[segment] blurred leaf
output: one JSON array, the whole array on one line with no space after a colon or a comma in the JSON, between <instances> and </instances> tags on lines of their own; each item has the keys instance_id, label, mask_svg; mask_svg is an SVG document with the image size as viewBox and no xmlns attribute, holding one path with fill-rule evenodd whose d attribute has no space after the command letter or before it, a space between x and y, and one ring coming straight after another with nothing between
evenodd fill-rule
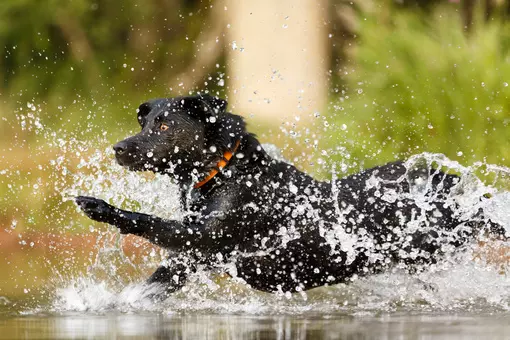
<instances>
[{"instance_id":1,"label":"blurred leaf","mask_svg":"<svg viewBox=\"0 0 510 340\"><path fill-rule=\"evenodd\" d=\"M353 157L364 162L367 167L425 151L443 153L449 157L470 164L475 161L485 161L510 166L510 100L510 51L509 23L497 21L476 27L469 37L463 32L460 15L452 7L439 7L428 21L420 11L395 11L383 22L377 14L366 15L360 22L359 41L353 63L346 68L345 85L345 94L336 105L335 119L337 124L347 124L348 130L336 143L346 144Z\"/></svg>"}]
</instances>

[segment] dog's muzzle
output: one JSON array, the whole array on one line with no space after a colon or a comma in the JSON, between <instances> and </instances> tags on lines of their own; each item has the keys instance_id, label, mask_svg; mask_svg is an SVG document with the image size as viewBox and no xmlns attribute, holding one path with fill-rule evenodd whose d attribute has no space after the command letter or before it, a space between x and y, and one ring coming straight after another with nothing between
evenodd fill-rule
<instances>
[{"instance_id":1,"label":"dog's muzzle","mask_svg":"<svg viewBox=\"0 0 510 340\"><path fill-rule=\"evenodd\" d=\"M128 148L128 143L124 141L121 141L119 142L113 146L116 156L118 155L119 156L125 154Z\"/></svg>"},{"instance_id":2,"label":"dog's muzzle","mask_svg":"<svg viewBox=\"0 0 510 340\"><path fill-rule=\"evenodd\" d=\"M113 148L115 152L115 157L118 164L122 166L126 166L131 167L136 166L141 161L141 157L138 157L135 152L136 148L131 142L124 140L114 145Z\"/></svg>"}]
</instances>

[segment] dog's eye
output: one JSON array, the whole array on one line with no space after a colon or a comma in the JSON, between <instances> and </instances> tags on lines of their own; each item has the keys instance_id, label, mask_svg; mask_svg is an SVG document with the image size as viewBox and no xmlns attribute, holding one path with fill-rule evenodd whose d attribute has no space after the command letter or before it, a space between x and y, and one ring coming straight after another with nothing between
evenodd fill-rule
<instances>
[{"instance_id":1,"label":"dog's eye","mask_svg":"<svg viewBox=\"0 0 510 340\"><path fill-rule=\"evenodd\" d=\"M165 131L169 129L169 126L167 124L163 123L160 125L160 130L163 131Z\"/></svg>"}]
</instances>

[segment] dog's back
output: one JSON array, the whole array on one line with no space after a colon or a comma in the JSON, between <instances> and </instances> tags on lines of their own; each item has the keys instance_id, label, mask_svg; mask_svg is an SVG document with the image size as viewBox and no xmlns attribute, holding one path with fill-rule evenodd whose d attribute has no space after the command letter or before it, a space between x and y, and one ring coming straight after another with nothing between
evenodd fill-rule
<instances>
[{"instance_id":1,"label":"dog's back","mask_svg":"<svg viewBox=\"0 0 510 340\"><path fill-rule=\"evenodd\" d=\"M303 290L323 285L344 282L353 277L378 272L397 262L413 265L434 262L441 256L441 247L447 243L458 246L472 239L471 235L480 224L472 224L469 231L462 227L463 234L459 235L454 229L465 222L456 219L454 206L447 206L445 198L458 181L458 177L434 170L408 172L402 162L392 163L332 182L319 182L288 164L271 159L262 149L256 160L240 164L233 163L228 176L219 178L220 184L211 186L203 199L231 203L215 209L232 212L223 216L223 221L236 228L235 257L238 274L255 288L268 291L282 290L287 291ZM410 191L413 182L421 179L430 182L428 207L420 206L414 201ZM197 205L203 207L206 203L198 200Z\"/></svg>"},{"instance_id":2,"label":"dog's back","mask_svg":"<svg viewBox=\"0 0 510 340\"><path fill-rule=\"evenodd\" d=\"M258 289L273 291L279 289L285 291L303 290L323 285L344 282L354 277L378 272L396 263L407 265L412 270L416 270L418 264L434 263L442 256L445 245L457 247L473 240L473 236L490 223L484 220L482 215L474 216L469 220L460 220L455 202L447 199L459 180L458 176L443 173L437 170L416 169L409 171L401 161L378 167L329 183L316 181L287 164L271 160L249 192L252 207L260 207L253 216L253 224L248 228L251 232L249 245L254 254L237 259L239 274ZM413 186L423 185L416 182L424 182L428 184L427 192L421 192L422 202L417 202L411 191Z\"/></svg>"}]
</instances>

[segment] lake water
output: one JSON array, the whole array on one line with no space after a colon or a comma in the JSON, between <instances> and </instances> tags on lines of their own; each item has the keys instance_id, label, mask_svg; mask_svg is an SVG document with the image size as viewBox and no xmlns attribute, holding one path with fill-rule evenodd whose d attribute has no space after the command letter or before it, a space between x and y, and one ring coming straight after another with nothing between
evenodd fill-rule
<instances>
[{"instance_id":1,"label":"lake water","mask_svg":"<svg viewBox=\"0 0 510 340\"><path fill-rule=\"evenodd\" d=\"M220 278L210 280L204 275L197 275L183 292L176 293L163 302L154 302L148 297L154 290L139 283L132 283L120 288L105 284L104 281L85 276L71 282L62 282L61 286L42 300L29 295L22 300L1 299L0 318L0 339L95 339L100 338L167 339L510 339L510 279L493 269L475 261L462 264L453 264L412 275L397 271L358 280L349 285L339 285L311 290L305 294L288 296L256 292L237 282Z\"/></svg>"},{"instance_id":2,"label":"lake water","mask_svg":"<svg viewBox=\"0 0 510 340\"><path fill-rule=\"evenodd\" d=\"M460 314L430 314L400 313L373 315L312 314L304 316L286 315L261 315L180 314L142 313L129 314L113 313L99 314L67 313L58 315L39 314L20 316L1 315L0 320L0 339L87 339L110 338L151 339L321 339L508 339L510 335L510 313Z\"/></svg>"}]
</instances>

